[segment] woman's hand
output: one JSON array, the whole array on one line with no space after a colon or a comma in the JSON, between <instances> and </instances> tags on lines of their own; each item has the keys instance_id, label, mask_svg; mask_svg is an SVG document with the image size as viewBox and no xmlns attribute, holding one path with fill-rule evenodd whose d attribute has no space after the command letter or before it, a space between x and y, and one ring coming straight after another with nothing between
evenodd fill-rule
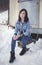
<instances>
[{"instance_id":1,"label":"woman's hand","mask_svg":"<svg viewBox=\"0 0 42 65\"><path fill-rule=\"evenodd\" d=\"M21 35L15 35L14 34L13 39L16 40L20 37L22 37L22 33Z\"/></svg>"}]
</instances>

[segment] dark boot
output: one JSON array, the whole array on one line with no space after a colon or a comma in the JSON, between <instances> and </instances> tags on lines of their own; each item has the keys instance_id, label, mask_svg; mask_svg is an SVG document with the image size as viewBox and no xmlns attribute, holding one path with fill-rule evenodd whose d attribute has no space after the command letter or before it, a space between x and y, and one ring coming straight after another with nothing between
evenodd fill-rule
<instances>
[{"instance_id":1,"label":"dark boot","mask_svg":"<svg viewBox=\"0 0 42 65\"><path fill-rule=\"evenodd\" d=\"M20 55L24 55L25 54L27 50L26 51L26 47L24 47L20 53Z\"/></svg>"},{"instance_id":2,"label":"dark boot","mask_svg":"<svg viewBox=\"0 0 42 65\"><path fill-rule=\"evenodd\" d=\"M11 54L10 58L9 63L12 63L15 59L15 53L11 52Z\"/></svg>"}]
</instances>

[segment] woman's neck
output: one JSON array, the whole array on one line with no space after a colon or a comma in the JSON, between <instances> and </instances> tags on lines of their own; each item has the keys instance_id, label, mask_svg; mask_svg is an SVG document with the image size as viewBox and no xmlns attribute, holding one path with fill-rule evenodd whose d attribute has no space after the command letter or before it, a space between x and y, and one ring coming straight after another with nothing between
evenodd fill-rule
<instances>
[{"instance_id":1,"label":"woman's neck","mask_svg":"<svg viewBox=\"0 0 42 65\"><path fill-rule=\"evenodd\" d=\"M24 19L20 21L22 22L23 23L24 23Z\"/></svg>"}]
</instances>

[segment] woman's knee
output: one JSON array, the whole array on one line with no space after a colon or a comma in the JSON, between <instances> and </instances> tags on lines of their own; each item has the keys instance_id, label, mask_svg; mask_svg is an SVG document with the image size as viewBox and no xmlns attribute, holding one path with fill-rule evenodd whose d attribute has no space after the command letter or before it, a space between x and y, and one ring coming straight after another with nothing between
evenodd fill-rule
<instances>
[{"instance_id":1,"label":"woman's knee","mask_svg":"<svg viewBox=\"0 0 42 65\"><path fill-rule=\"evenodd\" d=\"M14 38L12 37L11 45L14 46L16 44L16 40L12 39Z\"/></svg>"},{"instance_id":2,"label":"woman's knee","mask_svg":"<svg viewBox=\"0 0 42 65\"><path fill-rule=\"evenodd\" d=\"M16 42L16 39L13 35L12 40L15 40Z\"/></svg>"},{"instance_id":3,"label":"woman's knee","mask_svg":"<svg viewBox=\"0 0 42 65\"><path fill-rule=\"evenodd\" d=\"M11 44L13 44L17 41L13 39L13 36L12 39Z\"/></svg>"}]
</instances>

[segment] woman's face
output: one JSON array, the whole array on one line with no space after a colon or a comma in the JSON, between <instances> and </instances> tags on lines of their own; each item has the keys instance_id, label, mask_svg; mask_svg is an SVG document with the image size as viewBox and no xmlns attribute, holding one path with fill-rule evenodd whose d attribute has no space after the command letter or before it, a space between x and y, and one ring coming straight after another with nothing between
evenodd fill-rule
<instances>
[{"instance_id":1,"label":"woman's face","mask_svg":"<svg viewBox=\"0 0 42 65\"><path fill-rule=\"evenodd\" d=\"M22 20L24 20L25 16L25 11L22 11L20 14L21 21Z\"/></svg>"}]
</instances>

